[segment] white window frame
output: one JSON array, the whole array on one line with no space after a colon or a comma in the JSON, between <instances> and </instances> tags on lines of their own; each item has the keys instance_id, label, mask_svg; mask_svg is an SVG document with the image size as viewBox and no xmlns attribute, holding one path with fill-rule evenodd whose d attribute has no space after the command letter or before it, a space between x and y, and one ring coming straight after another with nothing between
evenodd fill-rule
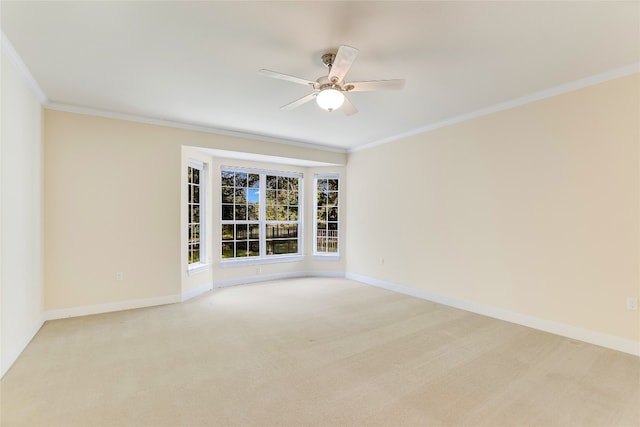
<instances>
[{"instance_id":1,"label":"white window frame","mask_svg":"<svg viewBox=\"0 0 640 427\"><path fill-rule=\"evenodd\" d=\"M222 165L220 168L220 176L223 171L236 172L241 172L249 174L256 174L260 175L259 189L259 217L258 221L260 228L259 234L260 256L225 258L222 257L222 232L217 242L220 246L220 263L221 267L242 264L242 265L275 263L282 262L299 261L303 260L304 240L304 214L303 210L304 202L304 174L299 172L283 171L236 166L228 166ZM298 252L289 254L267 255L266 246L266 224L274 221L267 221L266 216L266 175L272 175L284 177L293 177L298 178L298 231L297 235L298 245ZM221 232L223 224L229 224L236 222L222 219L222 192L220 192L219 205L220 219L218 228ZM220 182L220 190L222 187L222 182Z\"/></svg>"},{"instance_id":2,"label":"white window frame","mask_svg":"<svg viewBox=\"0 0 640 427\"><path fill-rule=\"evenodd\" d=\"M187 165L187 254L187 258L188 272L191 274L208 268L207 258L206 235L206 216L207 172L206 166L203 162L189 158ZM189 205L191 204L189 190L190 183L188 177L188 171L190 167L199 171L199 208L200 215L198 224L200 227L199 239L200 257L199 261L194 263L189 263L189 255L191 244L189 237L189 227L193 224L189 215Z\"/></svg>"},{"instance_id":3,"label":"white window frame","mask_svg":"<svg viewBox=\"0 0 640 427\"><path fill-rule=\"evenodd\" d=\"M342 226L341 223L341 191L342 193L340 175L337 173L329 173L325 174L314 174L313 207L314 210L313 215L313 254L314 258L325 259L329 259L333 258L336 259L340 257L340 246ZM325 179L334 179L338 180L338 220L336 221L338 225L337 236L337 252L320 252L317 250L318 242L317 228L318 222L317 214L318 206L318 180L322 180Z\"/></svg>"}]
</instances>

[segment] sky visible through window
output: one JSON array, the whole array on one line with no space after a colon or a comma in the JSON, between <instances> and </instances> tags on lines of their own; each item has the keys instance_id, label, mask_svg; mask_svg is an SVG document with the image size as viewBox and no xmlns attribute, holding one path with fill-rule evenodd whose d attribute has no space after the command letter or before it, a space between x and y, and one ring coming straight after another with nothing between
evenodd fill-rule
<instances>
[{"instance_id":1,"label":"sky visible through window","mask_svg":"<svg viewBox=\"0 0 640 427\"><path fill-rule=\"evenodd\" d=\"M250 203L256 203L259 201L260 193L259 189L257 189L249 188L247 194L247 198Z\"/></svg>"}]
</instances>

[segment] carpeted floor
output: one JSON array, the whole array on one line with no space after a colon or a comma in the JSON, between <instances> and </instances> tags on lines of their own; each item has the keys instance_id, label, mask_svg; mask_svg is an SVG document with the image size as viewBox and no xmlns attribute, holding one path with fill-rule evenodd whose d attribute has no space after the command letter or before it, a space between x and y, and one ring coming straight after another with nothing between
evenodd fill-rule
<instances>
[{"instance_id":1,"label":"carpeted floor","mask_svg":"<svg viewBox=\"0 0 640 427\"><path fill-rule=\"evenodd\" d=\"M185 303L47 322L1 382L1 426L368 426L640 426L640 358L341 279L304 278L217 289Z\"/></svg>"}]
</instances>

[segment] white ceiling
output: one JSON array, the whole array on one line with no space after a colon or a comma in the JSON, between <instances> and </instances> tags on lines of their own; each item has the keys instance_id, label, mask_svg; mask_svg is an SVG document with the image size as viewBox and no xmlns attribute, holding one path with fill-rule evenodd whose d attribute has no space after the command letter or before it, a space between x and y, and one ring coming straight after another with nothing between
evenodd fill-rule
<instances>
[{"instance_id":1,"label":"white ceiling","mask_svg":"<svg viewBox=\"0 0 640 427\"><path fill-rule=\"evenodd\" d=\"M640 58L640 2L611 2L218 2L92 1L60 2L1 1L2 30L35 79L53 108L78 107L251 135L288 142L309 143L331 149L348 150L391 139L575 81L621 70L637 69ZM327 72L320 60L321 54L344 43L359 48L360 54L347 76L347 81L406 78L404 90L348 94L360 112L352 116L322 110L312 102L292 111L280 111L279 107L310 92L305 86L261 76L256 71L265 68L313 80Z\"/></svg>"}]
</instances>

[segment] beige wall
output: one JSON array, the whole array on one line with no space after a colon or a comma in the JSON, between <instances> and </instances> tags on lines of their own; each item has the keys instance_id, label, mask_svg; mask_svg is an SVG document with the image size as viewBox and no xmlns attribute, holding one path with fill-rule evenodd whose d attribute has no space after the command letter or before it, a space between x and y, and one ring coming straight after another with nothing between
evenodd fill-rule
<instances>
[{"instance_id":1,"label":"beige wall","mask_svg":"<svg viewBox=\"0 0 640 427\"><path fill-rule=\"evenodd\" d=\"M20 74L12 61L3 51L1 73L1 186L1 272L0 276L1 344L1 376L7 370L42 324L43 304L43 240L42 129L42 110L38 98Z\"/></svg>"},{"instance_id":2,"label":"beige wall","mask_svg":"<svg viewBox=\"0 0 640 427\"><path fill-rule=\"evenodd\" d=\"M195 154L188 146L257 153L324 162L345 163L346 154L158 126L50 110L46 110L45 118L46 238L45 303L47 311L176 296L196 290L208 283L225 282L258 276L256 267L219 267L219 246L210 235L212 270L188 276L186 260L186 210L186 163L189 157L197 157L210 163L212 190L219 184L219 169L221 160ZM264 265L259 274L264 277L286 273L307 271L307 262ZM210 233L217 229L219 211L212 196L211 222ZM266 164L277 170L307 170L302 168ZM124 272L124 281L116 280L116 272Z\"/></svg>"},{"instance_id":3,"label":"beige wall","mask_svg":"<svg viewBox=\"0 0 640 427\"><path fill-rule=\"evenodd\" d=\"M349 198L347 242L347 271L443 296L497 308L639 342L639 312L625 310L625 297L639 295L638 250L639 224L639 75L633 75L354 153L349 156L347 193Z\"/></svg>"}]
</instances>

